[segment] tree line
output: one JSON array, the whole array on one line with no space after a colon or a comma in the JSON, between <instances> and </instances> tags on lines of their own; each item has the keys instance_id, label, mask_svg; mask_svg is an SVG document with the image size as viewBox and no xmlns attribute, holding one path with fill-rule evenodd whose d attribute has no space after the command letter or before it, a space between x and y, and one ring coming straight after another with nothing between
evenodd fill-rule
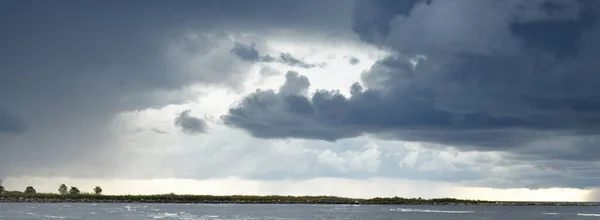
<instances>
[{"instance_id":1,"label":"tree line","mask_svg":"<svg viewBox=\"0 0 600 220\"><path fill-rule=\"evenodd\" d=\"M69 189L65 184L61 184L58 189L58 193L61 195L68 195L66 194L72 195L76 195L81 193L81 192L78 187L72 186ZM36 194L37 192L33 186L27 186L23 193L28 194ZM93 188L93 190L94 194L99 195L101 195L103 191L101 187L97 186ZM8 191L6 191L4 186L0 185L0 195Z\"/></svg>"}]
</instances>

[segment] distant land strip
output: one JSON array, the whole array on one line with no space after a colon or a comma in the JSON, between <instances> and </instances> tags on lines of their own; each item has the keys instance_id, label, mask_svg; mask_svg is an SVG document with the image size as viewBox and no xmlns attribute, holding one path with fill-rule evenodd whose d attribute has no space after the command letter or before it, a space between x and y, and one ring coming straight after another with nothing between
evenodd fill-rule
<instances>
[{"instance_id":1,"label":"distant land strip","mask_svg":"<svg viewBox=\"0 0 600 220\"><path fill-rule=\"evenodd\" d=\"M383 198L379 197L367 199L348 198L328 196L265 196L243 195L220 196L208 195L179 195L173 194L151 195L107 195L85 194L68 195L36 193L35 194L17 193L5 193L0 196L0 203L195 203L218 204L354 204L377 205L493 205L516 206L599 206L600 203L588 202L520 202L498 201L468 200L449 198L426 199L393 197Z\"/></svg>"}]
</instances>

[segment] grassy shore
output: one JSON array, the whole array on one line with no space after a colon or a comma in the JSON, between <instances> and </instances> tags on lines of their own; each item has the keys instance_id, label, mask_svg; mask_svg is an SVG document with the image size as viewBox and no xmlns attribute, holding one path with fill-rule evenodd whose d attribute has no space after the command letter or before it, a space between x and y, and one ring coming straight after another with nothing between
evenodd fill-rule
<instances>
[{"instance_id":1,"label":"grassy shore","mask_svg":"<svg viewBox=\"0 0 600 220\"><path fill-rule=\"evenodd\" d=\"M177 195L173 194L155 195L104 195L84 194L66 195L35 193L37 194L14 193L8 192L0 195L0 203L25 202L50 203L62 202L75 203L213 203L226 204L230 203L239 204L366 204L381 205L385 204L406 205L527 205L578 206L599 205L595 203L544 202L503 202L476 200L465 200L449 198L429 199L407 198L394 197L388 198L379 198L363 199L323 196L259 196L239 195L223 196L201 195Z\"/></svg>"}]
</instances>

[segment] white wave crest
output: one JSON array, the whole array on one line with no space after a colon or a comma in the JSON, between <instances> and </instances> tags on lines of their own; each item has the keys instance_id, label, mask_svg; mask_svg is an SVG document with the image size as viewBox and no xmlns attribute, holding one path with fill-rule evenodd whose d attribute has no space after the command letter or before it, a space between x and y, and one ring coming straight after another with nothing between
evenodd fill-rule
<instances>
[{"instance_id":1,"label":"white wave crest","mask_svg":"<svg viewBox=\"0 0 600 220\"><path fill-rule=\"evenodd\" d=\"M161 219L165 218L170 219L180 219L184 220L193 219L197 219L197 216L189 213L183 212L176 213L172 213L164 212L165 213L152 214L148 216L151 217L155 219Z\"/></svg>"},{"instance_id":2,"label":"white wave crest","mask_svg":"<svg viewBox=\"0 0 600 220\"><path fill-rule=\"evenodd\" d=\"M420 209L401 208L396 208L398 209L390 209L390 211L410 212L414 212L431 213L439 213L458 214L465 214L474 213L474 211L466 210L438 210Z\"/></svg>"},{"instance_id":3,"label":"white wave crest","mask_svg":"<svg viewBox=\"0 0 600 220\"><path fill-rule=\"evenodd\" d=\"M44 218L60 219L65 219L68 217L64 216L57 216L47 215L43 215Z\"/></svg>"},{"instance_id":4,"label":"white wave crest","mask_svg":"<svg viewBox=\"0 0 600 220\"><path fill-rule=\"evenodd\" d=\"M559 213L547 212L549 213L542 213L545 215L559 215Z\"/></svg>"},{"instance_id":5,"label":"white wave crest","mask_svg":"<svg viewBox=\"0 0 600 220\"><path fill-rule=\"evenodd\" d=\"M596 217L600 217L600 214L588 213L577 213L578 216L585 216Z\"/></svg>"}]
</instances>

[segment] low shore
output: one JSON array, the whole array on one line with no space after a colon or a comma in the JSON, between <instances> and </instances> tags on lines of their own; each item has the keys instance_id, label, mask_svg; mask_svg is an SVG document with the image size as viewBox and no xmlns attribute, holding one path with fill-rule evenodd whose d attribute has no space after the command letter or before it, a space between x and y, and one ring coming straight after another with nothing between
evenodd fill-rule
<instances>
[{"instance_id":1,"label":"low shore","mask_svg":"<svg viewBox=\"0 0 600 220\"><path fill-rule=\"evenodd\" d=\"M173 194L161 195L101 195L85 194L69 195L47 194L6 194L0 196L0 203L195 203L218 204L354 204L377 205L486 205L509 206L599 206L599 203L574 202L518 202L496 201L470 200L465 200L449 198L430 199L408 198L402 198L398 197L384 198L360 199L324 196L235 196L187 195L177 195Z\"/></svg>"}]
</instances>

